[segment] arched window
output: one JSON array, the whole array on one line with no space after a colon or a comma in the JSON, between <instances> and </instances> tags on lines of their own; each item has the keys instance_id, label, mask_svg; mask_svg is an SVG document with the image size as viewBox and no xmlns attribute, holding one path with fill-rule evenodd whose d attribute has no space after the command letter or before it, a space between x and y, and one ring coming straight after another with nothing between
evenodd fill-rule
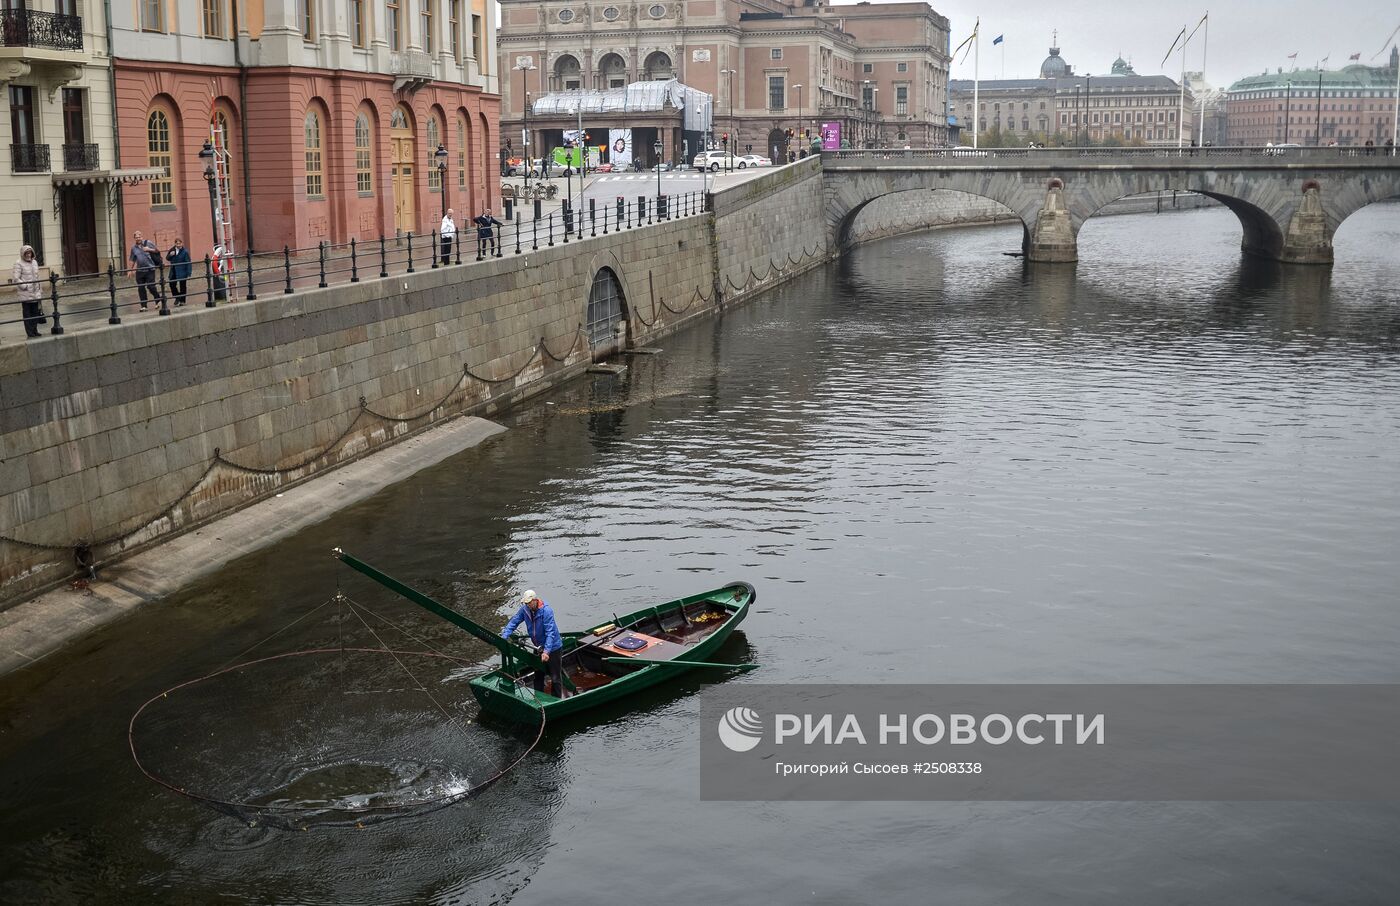
<instances>
[{"instance_id":1,"label":"arched window","mask_svg":"<svg viewBox=\"0 0 1400 906\"><path fill-rule=\"evenodd\" d=\"M305 176L306 194L308 198L322 198L324 191L321 120L316 110L312 110L307 113L304 126L305 132Z\"/></svg>"},{"instance_id":2,"label":"arched window","mask_svg":"<svg viewBox=\"0 0 1400 906\"><path fill-rule=\"evenodd\" d=\"M442 143L441 128L436 115L431 115L427 123L427 140L428 154L433 155ZM428 185L429 191L440 191L442 187L441 180L441 173L438 168L436 159L432 159L428 168Z\"/></svg>"},{"instance_id":3,"label":"arched window","mask_svg":"<svg viewBox=\"0 0 1400 906\"><path fill-rule=\"evenodd\" d=\"M357 187L358 192L363 195L373 195L373 163L371 130L368 115L362 112L357 117L355 123L355 156Z\"/></svg>"},{"instance_id":4,"label":"arched window","mask_svg":"<svg viewBox=\"0 0 1400 906\"><path fill-rule=\"evenodd\" d=\"M672 78L674 73L670 57L666 54L658 51L651 54L646 58L644 80L650 81L657 80L664 80Z\"/></svg>"},{"instance_id":5,"label":"arched window","mask_svg":"<svg viewBox=\"0 0 1400 906\"><path fill-rule=\"evenodd\" d=\"M147 123L148 139L148 166L164 168L164 175L150 182L151 208L172 207L176 204L173 189L174 182L172 170L171 140L169 119L164 111L156 109L149 114Z\"/></svg>"},{"instance_id":6,"label":"arched window","mask_svg":"<svg viewBox=\"0 0 1400 906\"><path fill-rule=\"evenodd\" d=\"M582 88L580 63L577 58L571 55L565 54L557 59L554 67L553 90L570 90Z\"/></svg>"},{"instance_id":7,"label":"arched window","mask_svg":"<svg viewBox=\"0 0 1400 906\"><path fill-rule=\"evenodd\" d=\"M390 124L392 129L407 129L409 126L406 113L402 107L398 105L391 114L391 120Z\"/></svg>"},{"instance_id":8,"label":"arched window","mask_svg":"<svg viewBox=\"0 0 1400 906\"><path fill-rule=\"evenodd\" d=\"M466 187L466 169L467 147L466 124L459 114L457 125L457 156L458 178L457 185L460 190Z\"/></svg>"}]
</instances>

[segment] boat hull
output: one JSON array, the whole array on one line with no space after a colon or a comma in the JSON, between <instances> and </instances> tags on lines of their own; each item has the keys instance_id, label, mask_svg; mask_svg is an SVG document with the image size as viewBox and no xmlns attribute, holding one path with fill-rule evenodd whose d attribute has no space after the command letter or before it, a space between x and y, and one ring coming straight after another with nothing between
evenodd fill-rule
<instances>
[{"instance_id":1,"label":"boat hull","mask_svg":"<svg viewBox=\"0 0 1400 906\"><path fill-rule=\"evenodd\" d=\"M562 698L534 690L528 683L522 684L500 669L472 680L470 685L484 712L519 723L536 724L543 718L547 723L631 696L655 685L672 680L695 667L659 660L650 662L638 661L638 668L603 685ZM723 624L695 643L685 646L682 660L705 661L724 644L746 615L756 595L752 587L744 583L734 583L725 588L636 612L615 620L616 626L628 626L654 615L659 619L689 604L707 601L729 612ZM563 655L567 657L574 648L573 642L587 633L567 634ZM742 590L742 596L728 601L719 600L735 590Z\"/></svg>"}]
</instances>

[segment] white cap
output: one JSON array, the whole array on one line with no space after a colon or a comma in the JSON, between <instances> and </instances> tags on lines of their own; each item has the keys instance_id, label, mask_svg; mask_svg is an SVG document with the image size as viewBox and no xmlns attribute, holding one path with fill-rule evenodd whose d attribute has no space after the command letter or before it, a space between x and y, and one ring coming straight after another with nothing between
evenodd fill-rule
<instances>
[{"instance_id":1,"label":"white cap","mask_svg":"<svg viewBox=\"0 0 1400 906\"><path fill-rule=\"evenodd\" d=\"M537 596L535 591L532 589L524 592L521 599L523 603L529 603L535 600Z\"/></svg>"}]
</instances>

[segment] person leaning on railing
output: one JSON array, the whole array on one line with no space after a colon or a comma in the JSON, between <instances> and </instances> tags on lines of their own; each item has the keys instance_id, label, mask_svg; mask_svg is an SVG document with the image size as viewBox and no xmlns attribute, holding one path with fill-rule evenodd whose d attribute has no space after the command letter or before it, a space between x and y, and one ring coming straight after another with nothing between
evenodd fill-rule
<instances>
[{"instance_id":1,"label":"person leaning on railing","mask_svg":"<svg viewBox=\"0 0 1400 906\"><path fill-rule=\"evenodd\" d=\"M26 335L29 339L41 337L39 326L47 322L42 313L43 288L39 272L40 268L33 247L24 244L13 267L12 281L16 287L22 310Z\"/></svg>"}]
</instances>

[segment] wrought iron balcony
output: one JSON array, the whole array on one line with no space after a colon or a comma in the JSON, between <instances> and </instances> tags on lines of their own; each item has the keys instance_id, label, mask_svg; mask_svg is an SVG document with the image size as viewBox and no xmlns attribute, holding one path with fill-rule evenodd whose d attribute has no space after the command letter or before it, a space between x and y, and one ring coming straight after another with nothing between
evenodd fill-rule
<instances>
[{"instance_id":1,"label":"wrought iron balcony","mask_svg":"<svg viewBox=\"0 0 1400 906\"><path fill-rule=\"evenodd\" d=\"M83 50L83 21L81 17L22 9L0 9L0 37L5 47L23 47L78 51Z\"/></svg>"},{"instance_id":2,"label":"wrought iron balcony","mask_svg":"<svg viewBox=\"0 0 1400 906\"><path fill-rule=\"evenodd\" d=\"M39 173L50 172L50 146L46 144L14 144L10 145L12 161L12 173Z\"/></svg>"},{"instance_id":3,"label":"wrought iron balcony","mask_svg":"<svg viewBox=\"0 0 1400 906\"><path fill-rule=\"evenodd\" d=\"M99 166L99 150L97 144L68 143L63 145L64 167L65 171L90 171L97 170Z\"/></svg>"}]
</instances>

